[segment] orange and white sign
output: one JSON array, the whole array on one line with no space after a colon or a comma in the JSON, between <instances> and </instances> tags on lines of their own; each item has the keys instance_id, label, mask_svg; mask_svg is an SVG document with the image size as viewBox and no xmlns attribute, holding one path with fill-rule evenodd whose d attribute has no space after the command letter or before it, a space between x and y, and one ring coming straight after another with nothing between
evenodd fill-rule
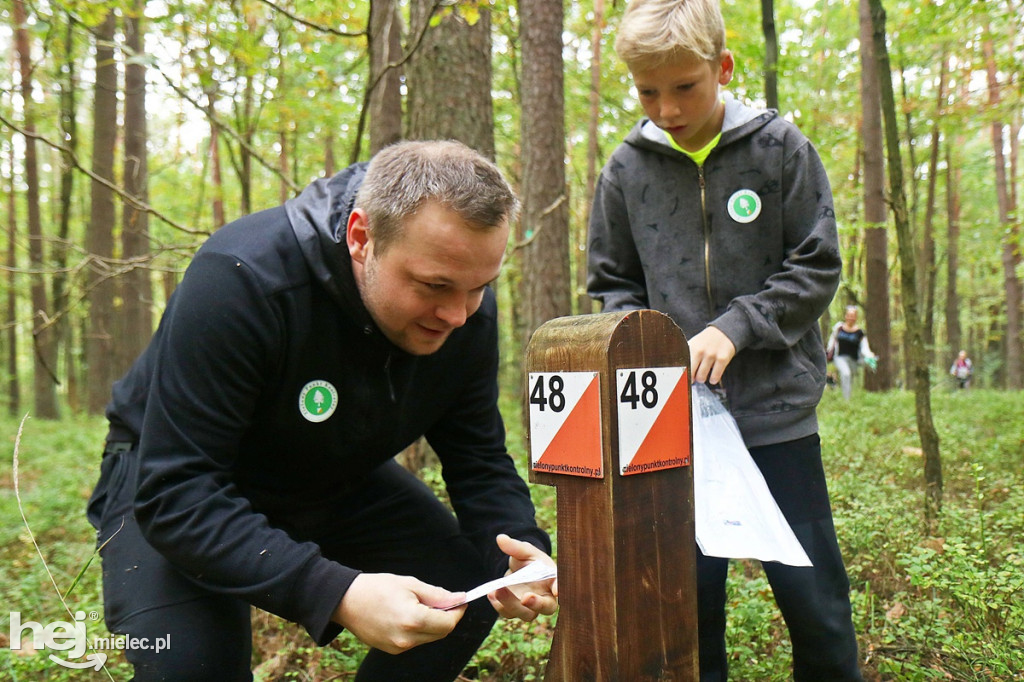
<instances>
[{"instance_id":1,"label":"orange and white sign","mask_svg":"<svg viewBox=\"0 0 1024 682\"><path fill-rule=\"evenodd\" d=\"M530 373L528 378L531 458L532 469L536 471L596 478L604 477L601 433L601 413L599 372Z\"/></svg>"},{"instance_id":2,"label":"orange and white sign","mask_svg":"<svg viewBox=\"0 0 1024 682\"><path fill-rule=\"evenodd\" d=\"M630 475L690 465L691 448L689 386L688 371L683 367L658 367L654 368L620 369L616 371L616 387L619 442L619 470L622 475Z\"/></svg>"}]
</instances>

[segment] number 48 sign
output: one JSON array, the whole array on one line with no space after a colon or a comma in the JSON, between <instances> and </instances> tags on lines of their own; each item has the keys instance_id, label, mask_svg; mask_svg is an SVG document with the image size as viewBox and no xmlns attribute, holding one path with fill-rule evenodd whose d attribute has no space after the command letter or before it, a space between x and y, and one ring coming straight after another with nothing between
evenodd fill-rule
<instances>
[{"instance_id":1,"label":"number 48 sign","mask_svg":"<svg viewBox=\"0 0 1024 682\"><path fill-rule=\"evenodd\" d=\"M622 476L690 465L689 378L685 367L659 367L654 368L620 369L616 372L617 406L619 441L619 470Z\"/></svg>"},{"instance_id":2,"label":"number 48 sign","mask_svg":"<svg viewBox=\"0 0 1024 682\"><path fill-rule=\"evenodd\" d=\"M619 369L615 374L619 445L619 474L630 475L690 465L690 417L688 372L682 367ZM601 432L600 375L596 371L580 372L537 372L528 374L531 464L532 470L595 478L604 477Z\"/></svg>"},{"instance_id":3,"label":"number 48 sign","mask_svg":"<svg viewBox=\"0 0 1024 682\"><path fill-rule=\"evenodd\" d=\"M529 373L529 401L531 461L533 470L594 478L604 477L601 433L600 375L596 372L585 372Z\"/></svg>"}]
</instances>

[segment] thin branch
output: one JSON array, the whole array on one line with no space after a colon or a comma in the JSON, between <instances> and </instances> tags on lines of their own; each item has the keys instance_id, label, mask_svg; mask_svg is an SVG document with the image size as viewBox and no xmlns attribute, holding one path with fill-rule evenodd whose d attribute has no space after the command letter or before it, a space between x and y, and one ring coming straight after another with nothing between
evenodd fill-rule
<instances>
[{"instance_id":1,"label":"thin branch","mask_svg":"<svg viewBox=\"0 0 1024 682\"><path fill-rule=\"evenodd\" d=\"M173 228L189 234L206 236L210 234L210 231L190 229L178 223L148 204L143 202L112 182L96 174L82 165L77 156L70 148L53 141L40 134L22 128L8 119L0 112L0 122L16 132L28 138L38 140L50 147L63 153L70 161L73 167L85 174L94 181L103 185L118 195L129 205L137 210L150 214Z\"/></svg>"},{"instance_id":2,"label":"thin branch","mask_svg":"<svg viewBox=\"0 0 1024 682\"><path fill-rule=\"evenodd\" d=\"M529 245L536 239L544 225L541 221L567 200L567 196L563 193L547 207L542 211L538 218L540 226L525 239L516 243L511 247L513 252Z\"/></svg>"},{"instance_id":3,"label":"thin branch","mask_svg":"<svg viewBox=\"0 0 1024 682\"><path fill-rule=\"evenodd\" d=\"M172 268L152 266L153 261L166 254L178 251L193 252L198 245L181 245L164 248L149 254L128 259L119 259L100 257L93 254L87 254L73 266L57 269L12 268L7 266L0 266L0 272L11 272L30 275L65 274L71 279L78 281L85 270L92 270L97 276L92 280L79 286L79 292L75 297L68 296L64 306L52 314L42 310L34 312L33 317L38 314L43 321L41 325L35 327L33 321L32 335L36 337L54 325L86 299L95 288L107 281L121 276L135 269L142 268L157 272L178 271ZM0 325L0 332L22 323L11 321Z\"/></svg>"},{"instance_id":4,"label":"thin branch","mask_svg":"<svg viewBox=\"0 0 1024 682\"><path fill-rule=\"evenodd\" d=\"M445 0L435 0L433 5L411 47L398 61L387 63L375 77L364 91L363 101L360 112L355 139L355 144L349 161L354 164L360 156L361 141L366 122L366 118L369 112L369 103L372 93L384 77L390 70L399 68L409 61L418 50L421 45L426 33L430 26L430 20L442 5L445 4ZM367 34L368 41L372 39L368 31Z\"/></svg>"},{"instance_id":5,"label":"thin branch","mask_svg":"<svg viewBox=\"0 0 1024 682\"><path fill-rule=\"evenodd\" d=\"M252 146L245 141L235 129L222 121L214 112L211 107L205 107L193 98L180 86L171 81L168 75L157 69L170 88L200 111L210 120L211 124L216 125L218 129L226 133L231 137L262 166L282 181L292 192L297 192L301 189L289 178L281 173L277 167L264 159Z\"/></svg>"},{"instance_id":6,"label":"thin branch","mask_svg":"<svg viewBox=\"0 0 1024 682\"><path fill-rule=\"evenodd\" d=\"M361 37L366 34L366 31L351 33L337 30L330 27L315 23L301 17L281 7L270 0L259 0L264 4L295 22L302 25L324 33L335 35L340 37L353 38Z\"/></svg>"},{"instance_id":7,"label":"thin branch","mask_svg":"<svg viewBox=\"0 0 1024 682\"><path fill-rule=\"evenodd\" d=\"M12 481L17 505L27 533L36 551L42 566L52 585L59 600L67 613L74 618L74 612L70 607L65 596L63 595L49 566L27 518L20 492L19 463L19 452L25 423L29 417L27 413L20 422L15 438L12 465ZM103 669L109 679L113 681L113 677L105 665L107 657L105 653L97 652L94 645L90 643L88 647L96 653L89 655L100 663L96 670Z\"/></svg>"}]
</instances>

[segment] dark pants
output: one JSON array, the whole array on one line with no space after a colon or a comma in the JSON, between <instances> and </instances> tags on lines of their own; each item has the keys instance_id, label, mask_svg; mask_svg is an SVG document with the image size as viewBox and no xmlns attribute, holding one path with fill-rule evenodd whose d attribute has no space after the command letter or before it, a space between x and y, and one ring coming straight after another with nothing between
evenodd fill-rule
<instances>
[{"instance_id":1,"label":"dark pants","mask_svg":"<svg viewBox=\"0 0 1024 682\"><path fill-rule=\"evenodd\" d=\"M143 539L131 509L137 463L135 452L121 452L104 457L104 492L90 500L89 515L101 543L116 532L117 538L102 549L106 624L111 631L145 642L169 641L170 646L158 652L153 648L127 649L125 655L135 668L134 680L250 681L251 633L249 604L237 598L211 592L184 577ZM326 557L366 572L386 572L411 576L454 591L472 588L490 578L477 551L461 533L453 515L424 484L392 461L376 469L354 495L321 526L322 530L315 539ZM359 669L356 682L449 682L455 679L489 633L497 615L486 599L473 602L453 632L443 639L394 656L371 648ZM324 594L324 599L340 599L340 595Z\"/></svg>"},{"instance_id":2,"label":"dark pants","mask_svg":"<svg viewBox=\"0 0 1024 682\"><path fill-rule=\"evenodd\" d=\"M849 583L836 538L822 463L819 437L815 435L793 441L767 446L750 448L750 454L761 471L775 499L812 563L813 567L793 567L775 562L763 562L762 565L788 629L793 647L794 678L796 682L836 682L861 680L856 639L851 618ZM724 682L728 677L725 637L726 581L729 563L727 559L705 556L697 550L699 658L701 682Z\"/></svg>"}]
</instances>

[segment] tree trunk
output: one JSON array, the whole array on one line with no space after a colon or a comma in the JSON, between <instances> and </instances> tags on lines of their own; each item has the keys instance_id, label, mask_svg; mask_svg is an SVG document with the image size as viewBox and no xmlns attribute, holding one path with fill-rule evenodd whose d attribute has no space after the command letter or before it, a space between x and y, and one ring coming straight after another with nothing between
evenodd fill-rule
<instances>
[{"instance_id":1,"label":"tree trunk","mask_svg":"<svg viewBox=\"0 0 1024 682\"><path fill-rule=\"evenodd\" d=\"M568 236L568 207L564 163L565 153L562 38L563 20L563 4L544 0L520 0L520 38L522 54L522 112L521 121L522 161L523 234L526 242L522 251L523 264L521 285L524 308L522 341L525 345L539 326L545 321L571 313Z\"/></svg>"},{"instance_id":2,"label":"tree trunk","mask_svg":"<svg viewBox=\"0 0 1024 682\"><path fill-rule=\"evenodd\" d=\"M253 162L252 153L255 131L254 113L255 109L255 89L254 80L251 74L246 71L240 118L243 126L241 134L244 144L239 146L240 165L238 169L238 176L241 192L240 214L245 215L252 213L252 166Z\"/></svg>"},{"instance_id":3,"label":"tree trunk","mask_svg":"<svg viewBox=\"0 0 1024 682\"><path fill-rule=\"evenodd\" d=\"M960 225L961 209L960 189L962 174L958 157L953 156L953 150L962 150L965 145L965 138L961 129L954 138L954 142L946 146L947 191L946 193L947 213L946 268L947 274L947 285L945 309L947 339L949 359L965 346L961 324L961 302L958 289ZM968 74L964 73L960 80L959 99L967 102L970 80ZM971 315L966 319L974 319Z\"/></svg>"},{"instance_id":4,"label":"tree trunk","mask_svg":"<svg viewBox=\"0 0 1024 682\"><path fill-rule=\"evenodd\" d=\"M875 373L865 373L865 387L869 390L879 391L891 389L893 383L892 372L893 366L889 305L888 246L887 226L888 216L883 187L885 174L878 75L872 44L872 33L869 0L860 0L861 75L862 133L864 144L864 216L865 228L864 247L866 256L865 271L865 320L869 342L879 359Z\"/></svg>"},{"instance_id":5,"label":"tree trunk","mask_svg":"<svg viewBox=\"0 0 1024 682\"><path fill-rule=\"evenodd\" d=\"M402 55L401 38L402 24L395 0L372 0L370 5L369 32L370 71L369 82L373 88L370 97L370 150L372 154L402 138L402 111L401 82L402 72L400 68L388 68L388 64L400 62Z\"/></svg>"},{"instance_id":6,"label":"tree trunk","mask_svg":"<svg viewBox=\"0 0 1024 682\"><path fill-rule=\"evenodd\" d=\"M325 137L324 142L324 177L332 177L335 173L335 162L334 147L335 137L333 132L328 132Z\"/></svg>"},{"instance_id":7,"label":"tree trunk","mask_svg":"<svg viewBox=\"0 0 1024 682\"><path fill-rule=\"evenodd\" d=\"M9 152L9 168L7 194L7 245L5 261L7 270L6 310L3 328L5 341L7 380L7 410L10 417L20 416L20 388L18 368L18 354L16 276L15 270L17 266L16 249L17 226L15 184L15 154L12 139L8 139L7 148Z\"/></svg>"},{"instance_id":8,"label":"tree trunk","mask_svg":"<svg viewBox=\"0 0 1024 682\"><path fill-rule=\"evenodd\" d=\"M212 193L212 209L214 230L219 228L226 224L224 202L223 175L219 139L220 126L216 123L215 106L216 89L211 86L205 90L207 112L210 126L209 147Z\"/></svg>"},{"instance_id":9,"label":"tree trunk","mask_svg":"<svg viewBox=\"0 0 1024 682\"><path fill-rule=\"evenodd\" d=\"M928 169L928 178L924 218L922 226L921 273L921 296L924 312L923 327L926 361L930 364L934 363L934 354L935 342L934 323L936 276L936 255L934 231L935 200L940 152L940 123L942 118L946 93L946 60L944 56L941 62L936 108L933 121L933 127Z\"/></svg>"},{"instance_id":10,"label":"tree trunk","mask_svg":"<svg viewBox=\"0 0 1024 682\"><path fill-rule=\"evenodd\" d=\"M960 171L959 167L955 167L951 151L951 147L963 148L955 145L946 145L947 213L946 266L947 283L945 312L948 353L947 357L951 357L963 347L960 319L960 303L957 282L959 267L960 205L959 185Z\"/></svg>"},{"instance_id":11,"label":"tree trunk","mask_svg":"<svg viewBox=\"0 0 1024 682\"><path fill-rule=\"evenodd\" d=\"M34 359L33 387L35 416L46 419L56 419L59 415L56 397L56 329L49 324L51 311L48 303L46 264L44 253L40 205L39 177L35 137L35 106L33 94L33 69L30 43L23 0L14 0L12 15L21 82L21 94L24 108L25 152L24 173L25 179L29 246Z\"/></svg>"},{"instance_id":12,"label":"tree trunk","mask_svg":"<svg viewBox=\"0 0 1024 682\"><path fill-rule=\"evenodd\" d=\"M422 41L407 63L407 77L408 139L456 139L491 159L495 156L493 117L490 18L489 10L481 9L476 22L471 24L463 16L449 9L438 24L427 29ZM417 36L429 21L437 3L433 0L416 0L412 3L411 32Z\"/></svg>"},{"instance_id":13,"label":"tree trunk","mask_svg":"<svg viewBox=\"0 0 1024 682\"><path fill-rule=\"evenodd\" d=\"M1002 257L1006 303L1005 358L1006 387L1015 390L1024 388L1024 379L1022 375L1021 312L1022 292L1021 283L1015 271L1021 262L1019 224L1012 219L1013 206L1011 205L1004 151L1003 122L997 119L992 124L992 143L993 147L999 220L1004 229L1004 235ZM992 112L998 111L1000 102L999 85L992 41L985 41L984 46L987 68L989 102Z\"/></svg>"},{"instance_id":14,"label":"tree trunk","mask_svg":"<svg viewBox=\"0 0 1024 682\"><path fill-rule=\"evenodd\" d=\"M87 409L90 414L102 414L109 397L113 374L113 360L116 346L113 339L114 317L113 312L115 284L109 263L113 255L113 226L115 222L114 196L111 190L94 179L91 184L91 205L86 244L94 265L89 288L89 328L86 340L87 383L88 387ZM113 164L117 130L117 91L118 77L113 47L115 16L112 10L96 30L95 61L96 65L93 123L92 171L98 177L113 182Z\"/></svg>"},{"instance_id":15,"label":"tree trunk","mask_svg":"<svg viewBox=\"0 0 1024 682\"><path fill-rule=\"evenodd\" d=\"M411 5L410 30L415 35L423 34L423 38L407 63L408 139L456 139L492 159L495 153L493 123L490 21L489 11L482 10L475 24L468 23L465 18L450 10L436 26L427 26L439 4L434 0L415 0ZM400 454L399 461L410 471L417 474L436 460L436 456L423 438Z\"/></svg>"},{"instance_id":16,"label":"tree trunk","mask_svg":"<svg viewBox=\"0 0 1024 682\"><path fill-rule=\"evenodd\" d=\"M886 40L885 13L880 0L870 0L873 40L885 128L890 194L897 234L906 336L906 344L914 374L915 409L918 432L924 456L925 500L925 518L929 532L934 532L942 504L942 471L938 436L932 418L930 396L930 369L925 357L922 328L918 307L914 245L908 218L899 143L899 136Z\"/></svg>"},{"instance_id":17,"label":"tree trunk","mask_svg":"<svg viewBox=\"0 0 1024 682\"><path fill-rule=\"evenodd\" d=\"M601 62L603 35L605 24L605 0L594 0L594 24L591 36L591 55L588 130L586 162L586 192L584 198L587 202L586 219L582 221L573 246L575 257L576 285L576 313L581 314L593 313L595 307L586 290L587 268L587 255L586 242L591 206L590 200L594 196L599 168L599 124L601 116L600 92L601 88Z\"/></svg>"},{"instance_id":18,"label":"tree trunk","mask_svg":"<svg viewBox=\"0 0 1024 682\"><path fill-rule=\"evenodd\" d=\"M1008 195L1011 212L1015 212L1018 205L1017 192L1018 163L1020 148L1020 134L1022 126L1021 115L1021 111L1017 111L1012 114L1012 120L1010 124L1010 148L1009 171L1009 190Z\"/></svg>"},{"instance_id":19,"label":"tree trunk","mask_svg":"<svg viewBox=\"0 0 1024 682\"><path fill-rule=\"evenodd\" d=\"M287 180L289 175L289 140L285 129L287 124L281 121L281 127L278 132L279 148L278 160L279 182L279 194L278 201L282 204L287 201L291 194L289 184Z\"/></svg>"},{"instance_id":20,"label":"tree trunk","mask_svg":"<svg viewBox=\"0 0 1024 682\"><path fill-rule=\"evenodd\" d=\"M121 366L116 374L126 370L149 342L153 328L152 305L152 286L149 268L141 262L150 251L148 214L125 201L122 211L122 253L124 260L139 260L122 278L123 323L124 335L119 340ZM133 9L124 19L125 45L128 56L125 69L125 128L123 184L126 192L142 203L148 203L148 171L146 107L146 67L142 59L144 39L143 21L146 0L135 0Z\"/></svg>"},{"instance_id":21,"label":"tree trunk","mask_svg":"<svg viewBox=\"0 0 1024 682\"><path fill-rule=\"evenodd\" d=\"M61 151L59 219L58 237L51 250L51 258L54 264L54 275L52 281L52 294L53 308L57 317L55 324L57 343L56 357L60 356L60 347L64 348L66 389L67 403L73 413L79 409L76 353L72 350L72 326L69 313L69 288L66 270L69 252L68 248L75 177L77 173L73 160L78 148L77 119L77 80L74 53L75 40L74 35L75 19L69 11L65 16L67 23L65 29L63 74L64 78L60 80L60 127L66 151Z\"/></svg>"},{"instance_id":22,"label":"tree trunk","mask_svg":"<svg viewBox=\"0 0 1024 682\"><path fill-rule=\"evenodd\" d=\"M762 26L765 43L765 61L764 65L765 95L767 108L779 110L779 106L777 86L778 56L779 49L775 23L773 0L761 0Z\"/></svg>"}]
</instances>

